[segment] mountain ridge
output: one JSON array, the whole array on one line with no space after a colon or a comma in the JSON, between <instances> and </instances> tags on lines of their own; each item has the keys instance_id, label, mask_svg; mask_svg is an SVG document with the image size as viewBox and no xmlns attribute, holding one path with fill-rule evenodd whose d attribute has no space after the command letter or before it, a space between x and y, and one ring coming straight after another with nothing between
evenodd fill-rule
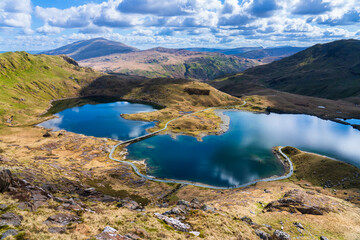
<instances>
[{"instance_id":1,"label":"mountain ridge","mask_svg":"<svg viewBox=\"0 0 360 240\"><path fill-rule=\"evenodd\" d=\"M61 54L67 55L73 58L77 61L81 60L95 57L104 56L116 53L124 53L140 51L139 49L124 44L120 42L112 41L108 40L104 38L92 38L94 39L78 41L71 44L66 45L56 49L43 52L40 54L55 55L63 55Z\"/></svg>"},{"instance_id":2,"label":"mountain ridge","mask_svg":"<svg viewBox=\"0 0 360 240\"><path fill-rule=\"evenodd\" d=\"M266 65L262 65L245 71L243 73L227 77L214 83L215 86L221 90L236 95L242 93L245 85L251 88L267 88L303 95L332 99L336 100L341 99L354 99L360 98L360 40L348 39L350 40L340 40L324 44L317 44L298 53Z\"/></svg>"}]
</instances>

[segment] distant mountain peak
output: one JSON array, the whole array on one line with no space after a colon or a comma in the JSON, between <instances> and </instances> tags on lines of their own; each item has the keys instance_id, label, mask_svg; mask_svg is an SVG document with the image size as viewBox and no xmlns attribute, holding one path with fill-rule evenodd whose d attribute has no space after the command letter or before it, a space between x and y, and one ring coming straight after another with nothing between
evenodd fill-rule
<instances>
[{"instance_id":1,"label":"distant mountain peak","mask_svg":"<svg viewBox=\"0 0 360 240\"><path fill-rule=\"evenodd\" d=\"M126 45L120 42L113 41L100 37L91 39L78 41L53 50L47 51L41 54L56 55L66 55L78 61L96 57L107 56L107 55L123 53L135 52L139 51L139 49Z\"/></svg>"}]
</instances>

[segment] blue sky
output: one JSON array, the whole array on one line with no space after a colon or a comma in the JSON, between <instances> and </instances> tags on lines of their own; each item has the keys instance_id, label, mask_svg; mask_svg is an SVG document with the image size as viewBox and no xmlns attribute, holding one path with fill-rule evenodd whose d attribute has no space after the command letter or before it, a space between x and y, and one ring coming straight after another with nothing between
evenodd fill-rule
<instances>
[{"instance_id":1,"label":"blue sky","mask_svg":"<svg viewBox=\"0 0 360 240\"><path fill-rule=\"evenodd\" d=\"M179 48L184 47L206 47L227 48L251 46L263 46L268 47L285 45L304 46L347 38L360 38L360 0L206 0L94 0L90 1L82 0L0 0L0 51L29 50L45 50L55 48L75 41L99 37L103 37L143 49L158 46Z\"/></svg>"}]
</instances>

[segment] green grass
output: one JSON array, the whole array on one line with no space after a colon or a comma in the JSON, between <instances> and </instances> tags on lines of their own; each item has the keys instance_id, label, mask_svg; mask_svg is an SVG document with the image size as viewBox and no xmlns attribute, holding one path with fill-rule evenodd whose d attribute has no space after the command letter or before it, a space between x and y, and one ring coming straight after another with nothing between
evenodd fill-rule
<instances>
[{"instance_id":1,"label":"green grass","mask_svg":"<svg viewBox=\"0 0 360 240\"><path fill-rule=\"evenodd\" d=\"M18 124L28 123L34 120L33 117L39 114L49 106L50 100L76 96L80 88L87 85L99 75L88 70L68 63L61 56L32 55L25 52L9 52L0 54L0 117L2 124L13 115L13 123Z\"/></svg>"},{"instance_id":2,"label":"green grass","mask_svg":"<svg viewBox=\"0 0 360 240\"><path fill-rule=\"evenodd\" d=\"M356 168L356 167L346 163L334 160L314 154L301 152L301 151L295 148L291 147L285 147L282 151L291 158L294 165L294 177L300 180L305 180L310 182L314 185L319 186L324 186L326 182L330 181L334 185L340 182L341 184L332 188L339 189L350 189L355 188L360 189L360 179L355 175L360 173L360 169Z\"/></svg>"}]
</instances>

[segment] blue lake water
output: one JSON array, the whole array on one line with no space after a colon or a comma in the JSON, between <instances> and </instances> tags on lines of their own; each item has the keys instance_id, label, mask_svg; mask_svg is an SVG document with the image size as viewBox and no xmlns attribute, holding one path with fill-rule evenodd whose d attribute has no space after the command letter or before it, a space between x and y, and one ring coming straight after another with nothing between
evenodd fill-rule
<instances>
[{"instance_id":1,"label":"blue lake water","mask_svg":"<svg viewBox=\"0 0 360 240\"><path fill-rule=\"evenodd\" d=\"M272 113L268 115L237 111L223 112L231 118L228 132L218 136L214 135L206 136L199 142L196 138L188 136L179 136L175 139L168 135L158 135L130 145L128 149L128 158L134 160L147 160L148 168L148 174L157 177L194 181L219 186L231 186L243 184L256 179L268 177L274 175L282 175L284 171L283 167L271 152L272 146L293 146L303 150L315 152L339 159L360 167L360 131L349 126L307 115L277 114ZM152 111L156 110L152 106L121 101L119 102L93 105L87 104L80 107L72 107L57 113L58 118L52 119L39 125L47 128L62 129L91 136L102 137L108 137L123 140L127 140L145 134L147 128L154 126L154 123L126 120L122 118L120 114Z\"/></svg>"},{"instance_id":2,"label":"blue lake water","mask_svg":"<svg viewBox=\"0 0 360 240\"><path fill-rule=\"evenodd\" d=\"M305 150L327 155L344 161L360 167L360 131L353 129L352 127L306 115L274 114L269 115L235 111L224 112L231 118L229 130L225 134L218 136L205 136L202 142L198 142L195 138L187 136L178 136L176 140L167 135L159 135L128 146L130 159L146 159L149 166L148 174L159 177L194 181L219 186L231 186L243 184L256 179L268 177L275 174L281 175L284 171L281 165L275 158L271 151L273 146L293 146Z\"/></svg>"},{"instance_id":3,"label":"blue lake water","mask_svg":"<svg viewBox=\"0 0 360 240\"><path fill-rule=\"evenodd\" d=\"M345 122L346 122L350 124L356 125L360 125L360 119L349 119L345 120L341 120Z\"/></svg>"},{"instance_id":4,"label":"blue lake water","mask_svg":"<svg viewBox=\"0 0 360 240\"><path fill-rule=\"evenodd\" d=\"M124 113L134 113L154 111L154 107L148 105L135 103L131 103L124 101L119 101L119 102L99 104L94 105L89 104L79 107L75 107L67 109L55 114L56 117L38 125L40 126L57 130L64 130L89 136L113 138L119 140L126 140L146 134L146 129L155 126L155 123L127 120L119 116Z\"/></svg>"}]
</instances>

